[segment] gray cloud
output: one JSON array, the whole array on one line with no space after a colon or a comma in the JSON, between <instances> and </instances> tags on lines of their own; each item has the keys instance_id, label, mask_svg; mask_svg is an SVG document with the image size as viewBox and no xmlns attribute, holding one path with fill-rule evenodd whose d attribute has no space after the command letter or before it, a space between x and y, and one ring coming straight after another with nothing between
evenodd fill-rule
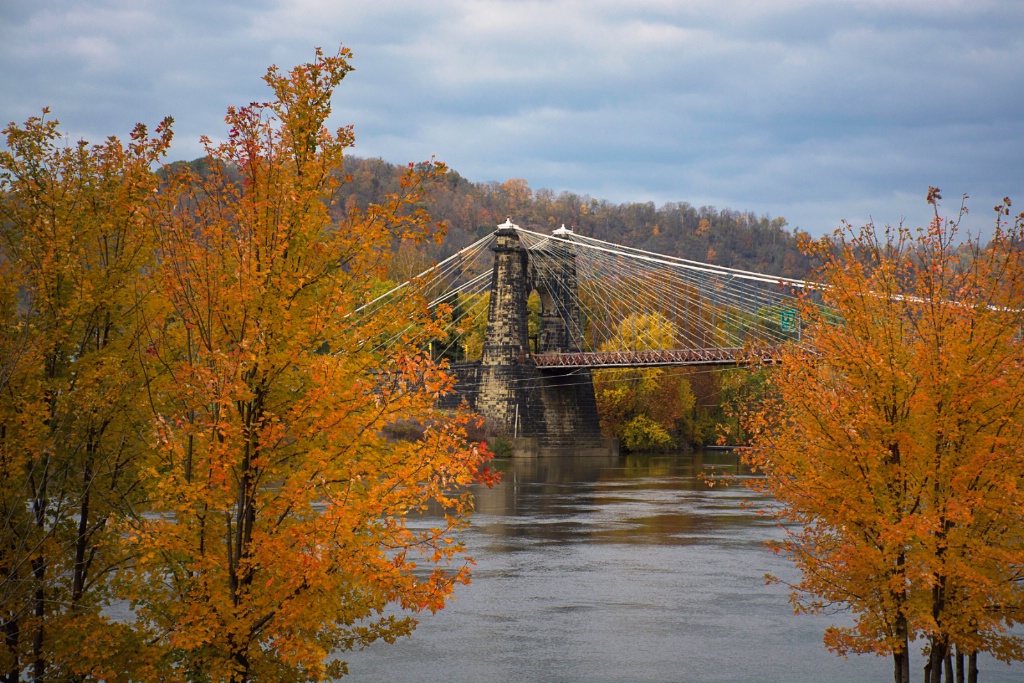
<instances>
[{"instance_id":1,"label":"gray cloud","mask_svg":"<svg viewBox=\"0 0 1024 683\"><path fill-rule=\"evenodd\" d=\"M979 225L988 224L988 209L1004 195L1022 197L1024 120L1017 104L1024 92L1024 6L1015 2L819 0L577 1L460 0L367 2L328 0L163 3L97 0L58 2L45 0L0 8L0 121L22 121L48 104L72 136L95 140L126 133L137 120L154 123L168 113L176 118L175 158L199 156L199 135L222 135L224 108L268 97L260 77L271 62L285 68L311 58L315 45L331 51L342 42L355 51L355 70L335 95L335 124L355 124L356 153L402 163L435 155L475 181L527 178L532 186L573 191L616 201L685 201L787 217L790 224L817 234L838 226L839 220L924 223L928 217L923 198L928 185L942 186L947 199L968 193Z\"/></svg>"}]
</instances>

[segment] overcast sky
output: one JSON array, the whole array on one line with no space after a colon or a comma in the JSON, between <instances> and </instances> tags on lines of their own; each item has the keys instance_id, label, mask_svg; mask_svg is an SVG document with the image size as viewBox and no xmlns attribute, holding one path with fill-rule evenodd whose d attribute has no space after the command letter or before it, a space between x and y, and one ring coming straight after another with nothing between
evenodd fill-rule
<instances>
[{"instance_id":1,"label":"overcast sky","mask_svg":"<svg viewBox=\"0 0 1024 683\"><path fill-rule=\"evenodd\" d=\"M991 207L1006 194L1024 208L1024 2L1015 0L282 0L0 0L0 124L23 121L48 105L69 136L97 142L112 134L124 138L137 120L152 125L168 114L176 118L172 160L200 156L199 136L223 137L225 108L270 97L261 77L271 63L286 68L311 59L316 45L333 54L341 43L353 50L355 70L336 91L332 125L354 124L357 154L400 163L438 157L473 182L525 178L533 189L567 190L613 201L676 201L785 217L790 225L818 235L838 227L840 221L921 224L927 221L926 187L939 186L951 211L962 193L970 195L971 223L980 229L991 224Z\"/></svg>"}]
</instances>

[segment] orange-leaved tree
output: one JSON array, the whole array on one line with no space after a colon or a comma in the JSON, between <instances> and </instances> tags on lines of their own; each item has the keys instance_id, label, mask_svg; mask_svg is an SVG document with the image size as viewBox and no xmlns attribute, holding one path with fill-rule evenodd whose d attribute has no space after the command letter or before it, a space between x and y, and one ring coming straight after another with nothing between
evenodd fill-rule
<instances>
[{"instance_id":1,"label":"orange-leaved tree","mask_svg":"<svg viewBox=\"0 0 1024 683\"><path fill-rule=\"evenodd\" d=\"M427 339L440 333L425 304L410 296L383 306L358 308L384 274L391 247L400 239L425 239L436 229L416 205L424 184L445 173L441 164L410 166L397 195L363 209L335 202L345 148L353 142L350 129L327 130L332 92L350 69L345 49L283 73L272 67L265 77L275 100L228 111L228 140L216 145L206 141L209 164L202 175L185 166L170 170L154 229L163 305L146 307L146 364L156 460L142 480L150 495L151 513L129 521L124 529L137 557L123 590L136 606L138 622L165 651L165 673L189 680L316 680L346 672L336 653L374 641L408 634L416 623L405 613L440 609L455 583L467 580L469 560L453 532L462 524L470 504L463 487L477 477L487 452L466 442L463 416L442 414L434 408L437 395L451 389L451 379L411 342L416 333ZM389 440L384 427L398 420L416 421L426 429L418 440Z\"/></svg>"},{"instance_id":2,"label":"orange-leaved tree","mask_svg":"<svg viewBox=\"0 0 1024 683\"><path fill-rule=\"evenodd\" d=\"M0 620L3 632L0 667L4 681L109 677L117 667L134 666L127 647L132 640L128 625L108 619L101 611L110 602L112 577L128 559L115 522L136 510L140 500L137 478L148 417L137 410L144 381L134 358L140 345L135 313L149 295L146 273L153 267L147 208L158 182L150 167L162 157L170 141L169 119L151 137L144 126L136 126L127 145L114 138L94 147L83 141L69 144L45 114L5 129L7 149L0 153L0 539Z\"/></svg>"},{"instance_id":3,"label":"orange-leaved tree","mask_svg":"<svg viewBox=\"0 0 1024 683\"><path fill-rule=\"evenodd\" d=\"M857 617L854 626L828 628L825 644L838 653L873 653L893 656L896 683L909 681L908 642L926 638L928 680L936 682L952 675L951 653L974 655L983 650L1006 662L1024 657L1020 635L1004 630L1021 619L1024 597L1021 580L1024 563L1024 347L1019 336L1024 317L1023 217L1005 224L1010 202L1001 207L992 240L985 246L976 238L960 241L957 229L964 212L953 221L938 216L938 190L928 192L935 218L926 230L847 228L807 246L824 264L817 275L825 308L807 302L802 311L805 326L802 343L789 348L769 378L769 393L761 410L746 421L752 448L748 460L767 476L755 485L777 498L782 518L793 524L776 548L792 558L803 574L793 589L792 602L799 612L843 604ZM976 678L975 656L969 674Z\"/></svg>"}]
</instances>

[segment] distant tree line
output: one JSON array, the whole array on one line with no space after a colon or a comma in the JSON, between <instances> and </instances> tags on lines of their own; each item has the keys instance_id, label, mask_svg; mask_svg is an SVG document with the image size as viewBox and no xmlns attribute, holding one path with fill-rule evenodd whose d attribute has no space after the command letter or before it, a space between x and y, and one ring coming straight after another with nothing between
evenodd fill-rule
<instances>
[{"instance_id":1,"label":"distant tree line","mask_svg":"<svg viewBox=\"0 0 1024 683\"><path fill-rule=\"evenodd\" d=\"M483 236L508 218L522 227L546 232L564 225L580 234L669 255L788 277L805 277L815 264L798 249L799 229L790 229L784 218L706 206L697 207L685 202L670 202L657 207L654 202L615 203L568 191L557 193L548 189L532 190L525 179L510 179L503 182L472 182L450 169L444 182L432 187L422 205L434 219L448 224L447 238L431 257L444 257ZM379 159L349 157L345 161L345 171L352 179L342 187L349 205L362 208L395 191L402 168Z\"/></svg>"}]
</instances>

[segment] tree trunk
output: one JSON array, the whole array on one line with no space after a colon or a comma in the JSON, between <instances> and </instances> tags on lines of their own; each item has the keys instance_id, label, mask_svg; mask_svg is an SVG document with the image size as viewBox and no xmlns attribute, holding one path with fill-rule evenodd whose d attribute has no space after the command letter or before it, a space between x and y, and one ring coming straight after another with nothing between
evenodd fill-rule
<instances>
[{"instance_id":1,"label":"tree trunk","mask_svg":"<svg viewBox=\"0 0 1024 683\"><path fill-rule=\"evenodd\" d=\"M89 523L91 486L92 482L91 459L87 458L84 466L83 481L84 491L80 505L79 516L78 534L76 540L71 599L73 604L79 603L83 596L86 581L87 569L86 555L89 549ZM94 443L91 439L88 449L92 452Z\"/></svg>"},{"instance_id":2,"label":"tree trunk","mask_svg":"<svg viewBox=\"0 0 1024 683\"><path fill-rule=\"evenodd\" d=\"M36 588L34 595L34 609L35 623L33 624L34 632L32 643L33 663L32 668L33 672L32 679L35 683L42 683L45 679L45 672L46 668L43 653L45 638L44 628L45 614L45 591L43 582L45 578L45 560L41 558L36 558L31 561Z\"/></svg>"},{"instance_id":3,"label":"tree trunk","mask_svg":"<svg viewBox=\"0 0 1024 683\"><path fill-rule=\"evenodd\" d=\"M902 614L897 616L896 623L896 635L902 639L900 651L894 651L893 655L894 663L894 679L895 683L910 683L909 639L906 618ZM902 555L898 559L898 563L901 567L904 563L904 559ZM897 599L900 597L894 595Z\"/></svg>"},{"instance_id":4,"label":"tree trunk","mask_svg":"<svg viewBox=\"0 0 1024 683\"><path fill-rule=\"evenodd\" d=\"M903 652L893 652L894 674L894 683L909 683L910 679L908 651L905 648Z\"/></svg>"},{"instance_id":5,"label":"tree trunk","mask_svg":"<svg viewBox=\"0 0 1024 683\"><path fill-rule=\"evenodd\" d=\"M971 652L968 657L968 668L967 683L978 683L978 675L979 671L977 665L977 652Z\"/></svg>"},{"instance_id":6,"label":"tree trunk","mask_svg":"<svg viewBox=\"0 0 1024 683\"><path fill-rule=\"evenodd\" d=\"M956 663L956 683L965 683L964 660L964 655L960 647L957 646L955 655Z\"/></svg>"},{"instance_id":7,"label":"tree trunk","mask_svg":"<svg viewBox=\"0 0 1024 683\"><path fill-rule=\"evenodd\" d=\"M4 622L3 626L5 645L11 656L11 661L9 670L4 674L2 679L3 683L18 683L20 678L20 660L18 651L20 635L20 627L17 618L12 618Z\"/></svg>"},{"instance_id":8,"label":"tree trunk","mask_svg":"<svg viewBox=\"0 0 1024 683\"><path fill-rule=\"evenodd\" d=\"M946 683L952 683L954 675L953 670L952 656L948 648L944 658L944 676Z\"/></svg>"},{"instance_id":9,"label":"tree trunk","mask_svg":"<svg viewBox=\"0 0 1024 683\"><path fill-rule=\"evenodd\" d=\"M932 639L930 645L929 659L925 669L930 673L926 679L926 683L943 683L943 671L948 647L944 642Z\"/></svg>"},{"instance_id":10,"label":"tree trunk","mask_svg":"<svg viewBox=\"0 0 1024 683\"><path fill-rule=\"evenodd\" d=\"M245 645L236 645L233 650L231 657L236 669L231 678L231 683L248 683L250 663Z\"/></svg>"}]
</instances>

